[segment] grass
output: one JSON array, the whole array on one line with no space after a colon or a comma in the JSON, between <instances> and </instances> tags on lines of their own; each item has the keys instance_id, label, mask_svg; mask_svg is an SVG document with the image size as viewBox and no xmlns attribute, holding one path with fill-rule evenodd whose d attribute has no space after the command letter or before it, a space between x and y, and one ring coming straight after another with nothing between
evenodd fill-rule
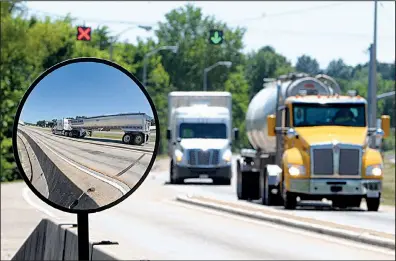
<instances>
[{"instance_id":1,"label":"grass","mask_svg":"<svg viewBox=\"0 0 396 261\"><path fill-rule=\"evenodd\" d=\"M395 150L391 150L393 151L389 151L385 152L384 174L383 187L383 195L384 205L388 205L395 206L395 164L394 164L387 159L387 156L394 155L395 155Z\"/></svg>"}]
</instances>

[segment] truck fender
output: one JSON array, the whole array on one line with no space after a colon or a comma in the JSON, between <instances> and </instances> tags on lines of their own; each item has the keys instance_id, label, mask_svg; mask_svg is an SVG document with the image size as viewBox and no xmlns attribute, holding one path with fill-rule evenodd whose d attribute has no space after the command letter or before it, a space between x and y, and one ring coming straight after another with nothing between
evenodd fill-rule
<instances>
[{"instance_id":1,"label":"truck fender","mask_svg":"<svg viewBox=\"0 0 396 261\"><path fill-rule=\"evenodd\" d=\"M277 186L279 185L281 180L282 170L278 165L274 165L271 164L267 165L266 164L266 168L268 179L268 185L271 186Z\"/></svg>"}]
</instances>

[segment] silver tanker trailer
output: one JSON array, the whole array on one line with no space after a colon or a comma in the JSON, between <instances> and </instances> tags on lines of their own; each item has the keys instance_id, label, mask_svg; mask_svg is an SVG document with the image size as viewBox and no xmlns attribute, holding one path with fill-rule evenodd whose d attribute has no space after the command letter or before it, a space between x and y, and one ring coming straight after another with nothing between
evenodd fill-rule
<instances>
[{"instance_id":1,"label":"silver tanker trailer","mask_svg":"<svg viewBox=\"0 0 396 261\"><path fill-rule=\"evenodd\" d=\"M93 130L110 129L120 129L125 132L122 138L123 143L136 145L140 145L148 142L150 134L151 117L144 113L130 113L126 114L108 115L74 119L66 119L58 120L61 124L53 130L54 135L60 133L66 136L72 137L83 138L88 132L91 136Z\"/></svg>"}]
</instances>

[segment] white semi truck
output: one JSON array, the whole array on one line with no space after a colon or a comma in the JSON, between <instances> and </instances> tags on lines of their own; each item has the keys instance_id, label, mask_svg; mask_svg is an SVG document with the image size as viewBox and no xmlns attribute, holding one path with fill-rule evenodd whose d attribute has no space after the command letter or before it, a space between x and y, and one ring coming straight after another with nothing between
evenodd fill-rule
<instances>
[{"instance_id":1,"label":"white semi truck","mask_svg":"<svg viewBox=\"0 0 396 261\"><path fill-rule=\"evenodd\" d=\"M232 155L231 148L233 137L237 138L238 134L238 130L232 128L232 97L230 92L171 92L168 96L168 127L166 136L168 140L168 154L171 159L170 168L170 184L177 184L183 183L185 179L202 178L211 178L214 184L227 185L231 184L232 170Z\"/></svg>"},{"instance_id":2,"label":"white semi truck","mask_svg":"<svg viewBox=\"0 0 396 261\"><path fill-rule=\"evenodd\" d=\"M88 132L91 136L93 130L108 129L120 129L125 132L122 138L123 143L137 145L141 145L148 142L150 134L151 117L144 113L127 113L129 114L106 115L86 118L70 119L65 118L58 120L56 125L52 131L55 134L60 134L65 136L81 138L85 137Z\"/></svg>"}]
</instances>

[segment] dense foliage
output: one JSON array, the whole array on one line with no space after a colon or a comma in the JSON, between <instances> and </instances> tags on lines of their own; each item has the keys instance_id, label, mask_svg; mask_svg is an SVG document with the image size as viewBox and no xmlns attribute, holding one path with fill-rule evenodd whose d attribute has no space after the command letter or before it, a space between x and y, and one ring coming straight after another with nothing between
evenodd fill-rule
<instances>
[{"instance_id":1,"label":"dense foliage","mask_svg":"<svg viewBox=\"0 0 396 261\"><path fill-rule=\"evenodd\" d=\"M157 108L162 130L160 152L166 153L167 93L174 90L202 90L203 72L205 68L221 60L232 61L233 66L229 68L222 66L217 67L208 74L208 90L225 90L233 93L233 111L234 125L241 130L241 140L237 146L244 146L248 144L244 129L244 117L250 98L262 88L263 78L272 78L285 73L296 71L311 73L326 73L336 78L344 91L348 89L357 89L362 96L366 96L368 81L368 65L347 66L342 60L333 60L326 69L321 69L315 59L306 55L299 57L295 68L287 58L276 52L273 47L265 46L258 50L247 54L242 53L245 28L232 28L212 17L205 16L199 8L188 5L168 13L164 22L160 23L155 33L157 39L138 40L137 45L115 42L113 50L113 60L134 74L141 80L144 54L160 46L167 45L179 45L179 50L177 54L167 51L158 52L149 59L147 88ZM55 20L48 18L41 20L35 17L27 18L21 4L1 1L1 122L0 128L1 152L1 181L11 180L19 178L13 158L11 137L13 120L19 101L30 84L43 71L53 65L66 59L83 56L109 59L109 49L112 38L106 26L94 29L91 42L76 41L75 36L76 30L70 17ZM394 90L395 78L395 65L378 63L378 93ZM220 46L208 45L207 32L212 28L223 28L226 41ZM378 114L389 114L392 118L392 126L395 126L395 99L388 99L380 102Z\"/></svg>"}]
</instances>

